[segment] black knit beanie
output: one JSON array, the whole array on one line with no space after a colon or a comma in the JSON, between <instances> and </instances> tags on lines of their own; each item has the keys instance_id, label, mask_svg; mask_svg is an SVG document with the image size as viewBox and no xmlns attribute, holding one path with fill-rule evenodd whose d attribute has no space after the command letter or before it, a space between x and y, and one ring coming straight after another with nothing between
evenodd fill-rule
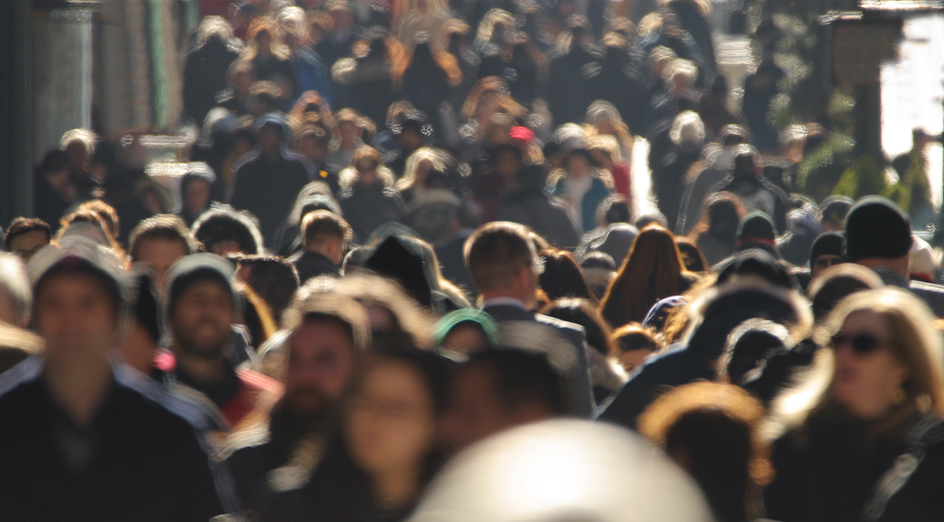
<instances>
[{"instance_id":1,"label":"black knit beanie","mask_svg":"<svg viewBox=\"0 0 944 522\"><path fill-rule=\"evenodd\" d=\"M890 200L875 195L864 198L854 205L847 216L845 225L846 259L852 263L865 258L897 259L908 254L912 244L912 231L909 217Z\"/></svg>"},{"instance_id":2,"label":"black knit beanie","mask_svg":"<svg viewBox=\"0 0 944 522\"><path fill-rule=\"evenodd\" d=\"M844 258L845 254L844 250L845 244L844 236L842 232L828 232L819 235L814 241L811 247L809 262L811 266L815 262L817 258L823 255L836 255Z\"/></svg>"}]
</instances>

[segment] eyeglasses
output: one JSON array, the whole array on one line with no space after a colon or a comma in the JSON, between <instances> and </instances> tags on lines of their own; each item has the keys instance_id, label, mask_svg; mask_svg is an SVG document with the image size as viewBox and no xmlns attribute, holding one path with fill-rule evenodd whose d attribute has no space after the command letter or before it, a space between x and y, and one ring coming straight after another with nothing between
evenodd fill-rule
<instances>
[{"instance_id":1,"label":"eyeglasses","mask_svg":"<svg viewBox=\"0 0 944 522\"><path fill-rule=\"evenodd\" d=\"M831 337L830 346L834 349L846 344L849 344L853 352L860 355L864 355L874 352L883 342L871 334L859 334L850 336L840 333Z\"/></svg>"}]
</instances>

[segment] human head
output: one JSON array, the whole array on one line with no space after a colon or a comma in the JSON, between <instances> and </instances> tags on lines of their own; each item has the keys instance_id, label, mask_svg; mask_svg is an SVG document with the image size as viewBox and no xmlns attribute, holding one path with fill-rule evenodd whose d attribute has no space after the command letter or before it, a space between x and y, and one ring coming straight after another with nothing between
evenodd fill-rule
<instances>
[{"instance_id":1,"label":"human head","mask_svg":"<svg viewBox=\"0 0 944 522\"><path fill-rule=\"evenodd\" d=\"M354 382L346 409L344 432L345 442L356 465L369 476L375 477L412 471L421 485L430 479L442 462L442 444L438 425L444 410L452 362L434 352L413 349L390 352L369 357L362 376Z\"/></svg>"},{"instance_id":2,"label":"human head","mask_svg":"<svg viewBox=\"0 0 944 522\"><path fill-rule=\"evenodd\" d=\"M830 316L818 341L831 347L828 397L856 417L865 420L885 420L898 428L919 413L934 413L940 416L944 409L944 381L941 368L942 342L940 335L934 328L933 317L923 302L912 294L894 287L885 287L879 289L854 293L839 304Z\"/></svg>"},{"instance_id":3,"label":"human head","mask_svg":"<svg viewBox=\"0 0 944 522\"><path fill-rule=\"evenodd\" d=\"M382 154L375 148L368 146L361 146L353 153L351 166L343 170L339 175L339 182L342 188L349 188L356 185L371 186L379 182L386 188L391 188L394 183L394 175L384 164Z\"/></svg>"},{"instance_id":4,"label":"human head","mask_svg":"<svg viewBox=\"0 0 944 522\"><path fill-rule=\"evenodd\" d=\"M811 246L810 260L809 263L812 278L815 278L825 270L831 267L845 262L845 241L842 232L825 232L817 237Z\"/></svg>"},{"instance_id":5,"label":"human head","mask_svg":"<svg viewBox=\"0 0 944 522\"><path fill-rule=\"evenodd\" d=\"M83 202L76 210L77 212L86 211L90 211L97 214L107 228L109 233L115 238L119 238L120 228L119 218L116 211L112 206L99 199L93 199Z\"/></svg>"},{"instance_id":6,"label":"human head","mask_svg":"<svg viewBox=\"0 0 944 522\"><path fill-rule=\"evenodd\" d=\"M539 286L551 300L569 297L588 299L593 299L591 292L572 254L563 250L552 249L540 251L544 268L539 277Z\"/></svg>"},{"instance_id":7,"label":"human head","mask_svg":"<svg viewBox=\"0 0 944 522\"><path fill-rule=\"evenodd\" d=\"M15 326L23 328L28 327L32 302L32 294L24 263L18 256L5 252L0 252L0 321Z\"/></svg>"},{"instance_id":8,"label":"human head","mask_svg":"<svg viewBox=\"0 0 944 522\"><path fill-rule=\"evenodd\" d=\"M216 177L212 169L204 162L192 162L187 165L187 170L180 182L180 192L184 210L194 217L203 212L210 204L212 196L212 190Z\"/></svg>"},{"instance_id":9,"label":"human head","mask_svg":"<svg viewBox=\"0 0 944 522\"><path fill-rule=\"evenodd\" d=\"M244 211L238 211L228 206L221 205L204 212L193 224L192 229L194 238L202 243L207 251L222 256L236 252L248 255L252 255L264 253L264 248L258 222L254 216Z\"/></svg>"},{"instance_id":10,"label":"human head","mask_svg":"<svg viewBox=\"0 0 944 522\"><path fill-rule=\"evenodd\" d=\"M13 220L6 232L5 243L8 251L20 257L25 264L38 250L51 242L52 236L50 226L44 221L38 218L30 218L18 217Z\"/></svg>"},{"instance_id":11,"label":"human head","mask_svg":"<svg viewBox=\"0 0 944 522\"><path fill-rule=\"evenodd\" d=\"M66 132L62 137L60 144L60 149L69 154L71 166L73 172L83 172L89 169L91 159L94 153L98 136L90 130L82 128L77 128Z\"/></svg>"},{"instance_id":12,"label":"human head","mask_svg":"<svg viewBox=\"0 0 944 522\"><path fill-rule=\"evenodd\" d=\"M299 278L294 265L281 257L266 255L242 256L238 261L237 278L248 286L257 295L264 301L276 322L280 323L283 312L289 305L295 292L299 286Z\"/></svg>"},{"instance_id":13,"label":"human head","mask_svg":"<svg viewBox=\"0 0 944 522\"><path fill-rule=\"evenodd\" d=\"M636 322L631 322L617 329L611 334L611 344L612 350L609 355L618 362L628 374L632 372L641 365L645 358L659 350L660 344L654 331Z\"/></svg>"},{"instance_id":14,"label":"human head","mask_svg":"<svg viewBox=\"0 0 944 522\"><path fill-rule=\"evenodd\" d=\"M696 243L689 238L676 236L675 241L682 257L684 266L690 272L706 272L709 268L706 260Z\"/></svg>"},{"instance_id":15,"label":"human head","mask_svg":"<svg viewBox=\"0 0 944 522\"><path fill-rule=\"evenodd\" d=\"M848 213L854 204L853 199L843 196L828 196L821 204L821 211L822 215L821 222L822 227L825 232L840 232L844 230L845 220Z\"/></svg>"},{"instance_id":16,"label":"human head","mask_svg":"<svg viewBox=\"0 0 944 522\"><path fill-rule=\"evenodd\" d=\"M326 257L337 266L341 265L345 249L352 239L353 233L347 222L338 215L326 210L318 210L306 214L302 222L302 232L303 246L306 251L318 253Z\"/></svg>"},{"instance_id":17,"label":"human head","mask_svg":"<svg viewBox=\"0 0 944 522\"><path fill-rule=\"evenodd\" d=\"M860 265L849 263L842 263L823 270L810 283L807 290L807 294L812 304L815 321L819 324L823 323L838 303L851 294L860 291L881 288L884 284L880 277L873 271Z\"/></svg>"},{"instance_id":18,"label":"human head","mask_svg":"<svg viewBox=\"0 0 944 522\"><path fill-rule=\"evenodd\" d=\"M555 300L542 309L541 313L571 323L583 326L588 347L594 349L603 356L607 356L613 351L612 340L612 330L600 314L594 302L587 299L569 297Z\"/></svg>"},{"instance_id":19,"label":"human head","mask_svg":"<svg viewBox=\"0 0 944 522\"><path fill-rule=\"evenodd\" d=\"M148 263L155 269L155 282L158 288L162 288L166 271L178 258L197 252L197 247L184 223L179 217L168 214L164 214L145 219L132 230L129 241L131 260L135 263Z\"/></svg>"},{"instance_id":20,"label":"human head","mask_svg":"<svg viewBox=\"0 0 944 522\"><path fill-rule=\"evenodd\" d=\"M489 314L483 311L472 308L460 308L440 318L434 328L435 345L443 352L467 355L487 349L498 344L499 340L497 326Z\"/></svg>"},{"instance_id":21,"label":"human head","mask_svg":"<svg viewBox=\"0 0 944 522\"><path fill-rule=\"evenodd\" d=\"M736 251L742 251L754 248L762 249L779 258L780 254L776 242L776 230L772 219L763 212L757 211L745 217L741 222L738 228L736 244Z\"/></svg>"},{"instance_id":22,"label":"human head","mask_svg":"<svg viewBox=\"0 0 944 522\"><path fill-rule=\"evenodd\" d=\"M680 96L686 94L694 87L698 77L698 70L694 63L689 60L677 58L668 63L662 73L662 78L669 89L675 96Z\"/></svg>"},{"instance_id":23,"label":"human head","mask_svg":"<svg viewBox=\"0 0 944 522\"><path fill-rule=\"evenodd\" d=\"M744 207L735 195L727 191L711 194L705 201L702 208L702 220L693 230L693 236L706 232L717 238L728 241L732 249L735 245L738 227L745 213Z\"/></svg>"},{"instance_id":24,"label":"human head","mask_svg":"<svg viewBox=\"0 0 944 522\"><path fill-rule=\"evenodd\" d=\"M310 161L320 164L327 156L330 142L330 138L327 132L320 125L306 125L299 133L296 139L296 150Z\"/></svg>"},{"instance_id":25,"label":"human head","mask_svg":"<svg viewBox=\"0 0 944 522\"><path fill-rule=\"evenodd\" d=\"M108 364L109 357L121 336L127 315L130 295L127 274L121 267L121 263L111 251L81 236L72 236L63 239L58 245L43 249L32 259L27 269L34 296L31 317L32 328L46 341L46 365L67 372L80 372L95 367L100 368Z\"/></svg>"},{"instance_id":26,"label":"human head","mask_svg":"<svg viewBox=\"0 0 944 522\"><path fill-rule=\"evenodd\" d=\"M543 354L512 348L492 348L472 355L469 360L460 366L453 381L449 410L444 425L448 443L453 450L459 450L500 431L516 426L561 415L563 411L560 378Z\"/></svg>"},{"instance_id":27,"label":"human head","mask_svg":"<svg viewBox=\"0 0 944 522\"><path fill-rule=\"evenodd\" d=\"M856 203L848 213L845 225L846 257L849 262L857 263L871 268L882 266L892 270L903 277L908 277L908 256L912 243L911 223L909 217L890 200L876 196L868 196Z\"/></svg>"},{"instance_id":28,"label":"human head","mask_svg":"<svg viewBox=\"0 0 944 522\"><path fill-rule=\"evenodd\" d=\"M128 334L122 340L118 347L124 361L132 367L146 374L151 370L155 353L163 340L164 328L159 298L154 287L153 277L149 270L133 269L131 273L134 289L134 293L132 306L134 311L128 329Z\"/></svg>"},{"instance_id":29,"label":"human head","mask_svg":"<svg viewBox=\"0 0 944 522\"><path fill-rule=\"evenodd\" d=\"M216 359L223 355L224 347L231 337L231 324L235 323L240 311L240 303L232 286L233 270L231 263L216 255L205 252L180 258L168 270L166 276L164 314L169 333L173 336L173 348L179 354L208 359Z\"/></svg>"},{"instance_id":30,"label":"human head","mask_svg":"<svg viewBox=\"0 0 944 522\"><path fill-rule=\"evenodd\" d=\"M526 306L533 307L536 303L535 292L538 286L540 263L533 244L530 240L528 229L522 225L508 222L492 222L481 227L467 240L464 253L466 265L480 294L497 296L504 294L522 300Z\"/></svg>"},{"instance_id":31,"label":"human head","mask_svg":"<svg viewBox=\"0 0 944 522\"><path fill-rule=\"evenodd\" d=\"M761 404L747 392L733 385L709 382L699 382L678 387L662 395L653 402L640 417L640 432L649 440L666 451L673 460L689 473L704 493L715 515L721 520L752 520L759 514L750 512L753 498L760 488L768 482L772 474L768 460L769 446L762 437L760 428L765 413Z\"/></svg>"},{"instance_id":32,"label":"human head","mask_svg":"<svg viewBox=\"0 0 944 522\"><path fill-rule=\"evenodd\" d=\"M719 364L718 375L719 379L740 386L754 371L760 367L762 362L773 354L789 349L793 344L790 337L790 333L785 326L762 318L751 318L738 325L729 335Z\"/></svg>"}]
</instances>

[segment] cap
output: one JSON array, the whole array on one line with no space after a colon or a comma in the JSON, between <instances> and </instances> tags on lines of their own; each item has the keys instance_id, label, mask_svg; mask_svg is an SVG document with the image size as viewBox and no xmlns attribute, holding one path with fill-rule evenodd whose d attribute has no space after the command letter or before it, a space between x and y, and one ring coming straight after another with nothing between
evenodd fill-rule
<instances>
[{"instance_id":1,"label":"cap","mask_svg":"<svg viewBox=\"0 0 944 522\"><path fill-rule=\"evenodd\" d=\"M908 255L912 242L912 233L910 219L898 206L888 199L876 196L870 196L864 198L854 205L847 215L845 224L846 256L851 263L868 258L895 259Z\"/></svg>"}]
</instances>

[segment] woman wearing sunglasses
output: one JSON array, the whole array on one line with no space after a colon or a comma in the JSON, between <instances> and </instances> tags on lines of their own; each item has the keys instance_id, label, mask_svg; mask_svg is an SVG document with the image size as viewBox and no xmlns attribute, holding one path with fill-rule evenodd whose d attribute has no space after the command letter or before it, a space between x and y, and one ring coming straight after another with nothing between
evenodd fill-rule
<instances>
[{"instance_id":1,"label":"woman wearing sunglasses","mask_svg":"<svg viewBox=\"0 0 944 522\"><path fill-rule=\"evenodd\" d=\"M891 287L853 294L838 305L829 318L819 340L822 345L811 370L773 404L771 434L783 433L776 442L773 458L777 476L765 493L769 518L783 522L850 521L944 521L944 495L940 494L944 471L944 393L942 339L926 306L910 293Z\"/></svg>"}]
</instances>

